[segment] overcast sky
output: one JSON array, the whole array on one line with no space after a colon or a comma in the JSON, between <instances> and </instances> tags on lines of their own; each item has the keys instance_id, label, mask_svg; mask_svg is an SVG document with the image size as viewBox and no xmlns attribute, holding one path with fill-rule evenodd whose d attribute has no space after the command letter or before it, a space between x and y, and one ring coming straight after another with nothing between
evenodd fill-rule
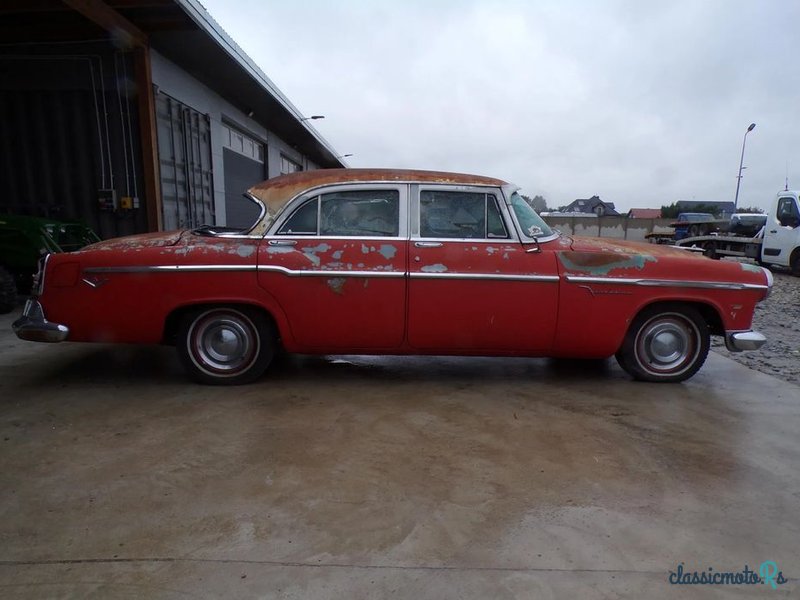
<instances>
[{"instance_id":1,"label":"overcast sky","mask_svg":"<svg viewBox=\"0 0 800 600\"><path fill-rule=\"evenodd\" d=\"M303 114L325 114L313 124L340 154L353 153L352 167L401 167L459 171L499 177L519 184L527 195L543 194L551 207L596 194L620 208L659 206L679 200L733 200L744 131L752 121L758 125L748 136L739 205L764 207L784 184L788 165L790 187L800 188L800 4L797 0L723 1L694 0L659 2L646 0L596 1L354 1L201 0L206 8Z\"/></svg>"}]
</instances>

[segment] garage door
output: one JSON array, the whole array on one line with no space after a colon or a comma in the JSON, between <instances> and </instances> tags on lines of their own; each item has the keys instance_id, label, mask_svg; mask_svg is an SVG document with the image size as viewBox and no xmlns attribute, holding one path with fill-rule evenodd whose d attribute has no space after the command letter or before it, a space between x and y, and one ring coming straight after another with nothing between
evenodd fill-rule
<instances>
[{"instance_id":1,"label":"garage door","mask_svg":"<svg viewBox=\"0 0 800 600\"><path fill-rule=\"evenodd\" d=\"M265 153L264 146L261 142L241 131L223 124L223 149L226 213L226 226L244 228L253 224L259 213L257 207L243 196L244 192L255 184L267 178L264 160Z\"/></svg>"}]
</instances>

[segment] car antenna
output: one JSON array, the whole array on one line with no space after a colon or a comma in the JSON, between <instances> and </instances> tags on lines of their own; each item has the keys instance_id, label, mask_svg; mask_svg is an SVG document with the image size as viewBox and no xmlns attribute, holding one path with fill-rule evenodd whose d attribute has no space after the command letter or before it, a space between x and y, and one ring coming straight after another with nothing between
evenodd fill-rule
<instances>
[{"instance_id":1,"label":"car antenna","mask_svg":"<svg viewBox=\"0 0 800 600\"><path fill-rule=\"evenodd\" d=\"M788 159L786 162L786 170L785 187L785 191L788 191L789 184L788 183L788 174L789 170L788 165Z\"/></svg>"}]
</instances>

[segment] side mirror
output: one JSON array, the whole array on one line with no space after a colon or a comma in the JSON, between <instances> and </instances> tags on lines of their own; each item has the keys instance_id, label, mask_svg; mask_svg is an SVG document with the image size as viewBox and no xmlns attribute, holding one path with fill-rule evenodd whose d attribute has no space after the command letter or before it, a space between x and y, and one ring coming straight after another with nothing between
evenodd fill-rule
<instances>
[{"instance_id":1,"label":"side mirror","mask_svg":"<svg viewBox=\"0 0 800 600\"><path fill-rule=\"evenodd\" d=\"M541 249L540 245L538 241L538 236L543 233L541 228L534 225L528 228L528 235L533 238L534 246L526 250L526 253L541 253Z\"/></svg>"},{"instance_id":2,"label":"side mirror","mask_svg":"<svg viewBox=\"0 0 800 600\"><path fill-rule=\"evenodd\" d=\"M534 246L531 247L526 250L526 253L541 253L541 248L538 242L538 240L534 239Z\"/></svg>"}]
</instances>

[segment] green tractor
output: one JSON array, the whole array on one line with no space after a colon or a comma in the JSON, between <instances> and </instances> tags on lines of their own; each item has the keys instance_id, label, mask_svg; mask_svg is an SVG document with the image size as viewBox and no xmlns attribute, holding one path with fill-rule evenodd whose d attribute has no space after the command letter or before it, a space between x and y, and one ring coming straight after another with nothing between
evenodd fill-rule
<instances>
[{"instance_id":1,"label":"green tractor","mask_svg":"<svg viewBox=\"0 0 800 600\"><path fill-rule=\"evenodd\" d=\"M38 261L44 255L49 253L74 251L101 240L86 224L71 222L62 222L43 218L24 216L0 215L0 315L14 310L18 294L26 294L30 292L33 277L38 267Z\"/></svg>"}]
</instances>

